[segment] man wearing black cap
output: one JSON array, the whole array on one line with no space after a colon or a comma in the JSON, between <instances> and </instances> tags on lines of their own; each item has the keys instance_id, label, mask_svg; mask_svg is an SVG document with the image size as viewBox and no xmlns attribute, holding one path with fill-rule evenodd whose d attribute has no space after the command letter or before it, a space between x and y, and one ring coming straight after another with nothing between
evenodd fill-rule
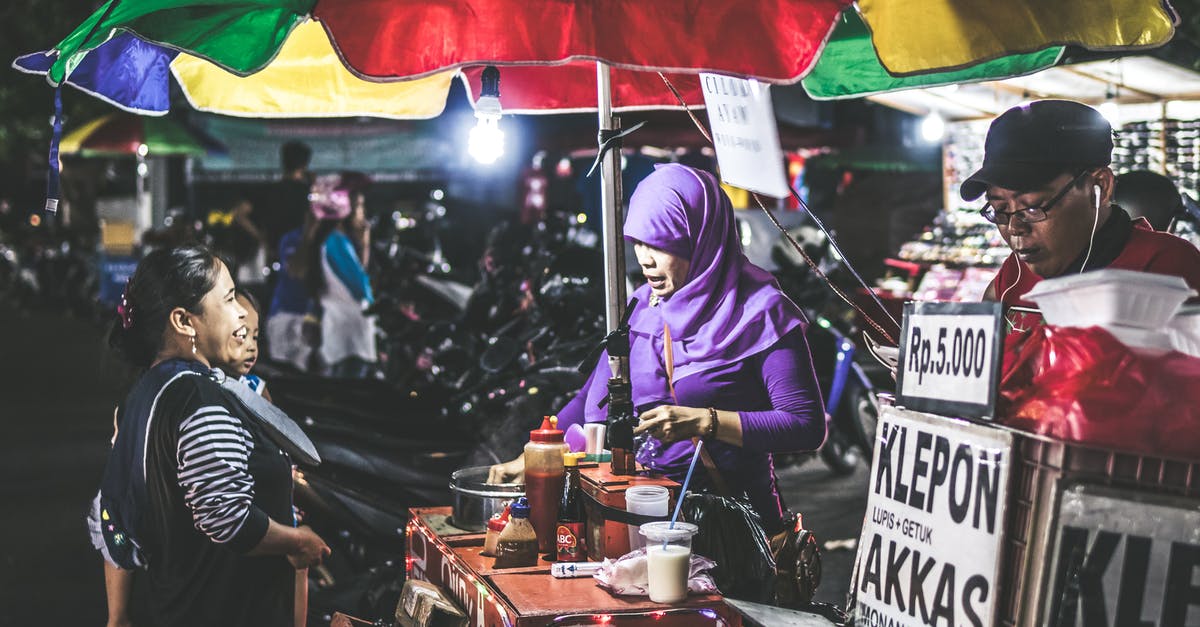
<instances>
[{"instance_id":1,"label":"man wearing black cap","mask_svg":"<svg viewBox=\"0 0 1200 627\"><path fill-rule=\"evenodd\" d=\"M1076 102L1047 99L1012 108L993 121L986 137L984 163L960 188L961 198L969 201L985 195L981 213L998 227L1001 235L1012 251L988 289L984 299L999 300L1009 306L1034 307L1022 298L1039 280L1108 267L1180 276L1194 289L1200 290L1200 252L1184 240L1169 234L1156 232L1144 219L1132 220L1124 210L1111 204L1115 177L1110 167L1113 144L1111 126L1097 110ZM1013 325L1024 326L1024 321L1015 321Z\"/></svg>"}]
</instances>

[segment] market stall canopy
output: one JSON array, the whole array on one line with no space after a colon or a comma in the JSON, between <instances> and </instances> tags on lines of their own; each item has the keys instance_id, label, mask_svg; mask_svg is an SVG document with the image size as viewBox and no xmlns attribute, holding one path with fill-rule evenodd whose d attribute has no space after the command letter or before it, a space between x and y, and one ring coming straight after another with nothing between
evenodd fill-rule
<instances>
[{"instance_id":1,"label":"market stall canopy","mask_svg":"<svg viewBox=\"0 0 1200 627\"><path fill-rule=\"evenodd\" d=\"M664 71L692 106L702 102L695 72L708 71L754 77L773 83L789 83L806 76L804 88L817 99L854 97L916 87L963 83L1029 74L1060 63L1065 45L1100 51L1128 51L1160 46L1172 37L1177 15L1161 0L1118 0L1098 6L1086 0L1067 0L1049 5L1038 0L860 0L854 8L849 0L759 0L737 3L704 3L702 16L640 1L459 0L450 6L427 2L381 3L370 0L261 0L250 5L241 0L153 0L124 4L111 0L52 50L23 57L14 64L21 70L45 73L53 85L64 81L134 112L161 114L168 109L172 76L195 109L254 117L324 117L366 115L396 118L433 118L442 110L452 75L462 69L473 101L477 97L483 63L505 68L501 104L508 113L590 111L597 107L593 60L607 61L613 68L613 105L619 111L674 108L678 103L656 74ZM753 32L754 46L695 45L745 37Z\"/></svg>"},{"instance_id":2,"label":"market stall canopy","mask_svg":"<svg viewBox=\"0 0 1200 627\"><path fill-rule=\"evenodd\" d=\"M984 119L994 117L1014 106L1032 100L1053 98L1074 100L1097 106L1109 102L1122 105L1122 117L1133 119L1157 119L1163 116L1162 106L1168 107L1168 117L1179 119L1200 117L1200 73L1148 56L1131 56L1052 68L1032 75L978 83L909 90L871 96L870 100L919 115L937 113L947 120Z\"/></svg>"},{"instance_id":3,"label":"market stall canopy","mask_svg":"<svg viewBox=\"0 0 1200 627\"><path fill-rule=\"evenodd\" d=\"M704 20L685 10L665 11L652 3L629 0L601 5L584 1L462 0L457 11L438 3L382 3L356 0L322 3L268 0L252 5L232 0L151 0L135 3L108 2L51 51L23 56L14 64L25 71L45 73L53 85L65 82L136 112L158 114L167 111L172 75L195 109L256 117L310 117L369 115L398 118L434 117L443 109L452 74L461 70L474 101L483 64L504 67L503 109L510 113L589 111L597 108L595 61L602 60L613 66L612 98L615 111L673 108L679 104L657 73L665 72L691 106L702 104L697 72L709 71L751 76L770 82L791 83L809 71L838 14L850 0L763 0L705 5ZM696 41L717 41L755 32L753 46L696 46ZM88 51L96 49L99 59L89 63ZM115 61L126 71L110 72ZM145 60L140 62L120 61L128 56Z\"/></svg>"},{"instance_id":4,"label":"market stall canopy","mask_svg":"<svg viewBox=\"0 0 1200 627\"><path fill-rule=\"evenodd\" d=\"M275 180L279 175L279 146L286 141L302 141L313 149L311 168L318 172L356 171L366 173L377 179L390 176L393 180L400 173L413 180L442 176L461 162L462 156L452 140L423 122L359 118L355 119L251 120L215 115L202 114L192 116L195 125L227 146L223 154L211 154L197 160L193 175L197 180Z\"/></svg>"},{"instance_id":5,"label":"market stall canopy","mask_svg":"<svg viewBox=\"0 0 1200 627\"><path fill-rule=\"evenodd\" d=\"M118 112L95 119L80 126L62 139L60 150L62 154L72 154L86 157L109 156L200 156L224 153L224 147L220 142L170 118L150 118L122 112Z\"/></svg>"},{"instance_id":6,"label":"market stall canopy","mask_svg":"<svg viewBox=\"0 0 1200 627\"><path fill-rule=\"evenodd\" d=\"M817 169L848 170L874 172L909 173L913 172L936 173L941 171L941 156L939 150L917 150L902 146L888 145L878 146L864 146L827 152L809 158L806 162L806 167Z\"/></svg>"}]
</instances>

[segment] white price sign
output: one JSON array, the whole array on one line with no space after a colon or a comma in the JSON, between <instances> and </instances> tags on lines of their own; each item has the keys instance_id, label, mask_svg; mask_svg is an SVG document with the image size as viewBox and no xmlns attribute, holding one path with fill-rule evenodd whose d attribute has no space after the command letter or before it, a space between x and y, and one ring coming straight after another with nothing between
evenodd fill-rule
<instances>
[{"instance_id":1,"label":"white price sign","mask_svg":"<svg viewBox=\"0 0 1200 627\"><path fill-rule=\"evenodd\" d=\"M722 180L731 185L777 198L787 197L791 194L784 170L784 158L781 148L768 85L754 80L713 74L701 73L700 77L721 173Z\"/></svg>"},{"instance_id":2,"label":"white price sign","mask_svg":"<svg viewBox=\"0 0 1200 627\"><path fill-rule=\"evenodd\" d=\"M897 404L912 409L934 413L967 417L990 417L994 415L1001 353L1001 305L997 303L928 303L906 303L897 377Z\"/></svg>"}]
</instances>

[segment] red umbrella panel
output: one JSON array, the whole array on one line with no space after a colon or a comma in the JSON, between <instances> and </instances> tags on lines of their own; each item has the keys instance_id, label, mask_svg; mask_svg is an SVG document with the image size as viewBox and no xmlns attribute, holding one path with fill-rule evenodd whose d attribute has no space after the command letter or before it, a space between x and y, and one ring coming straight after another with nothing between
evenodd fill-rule
<instances>
[{"instance_id":1,"label":"red umbrella panel","mask_svg":"<svg viewBox=\"0 0 1200 627\"><path fill-rule=\"evenodd\" d=\"M501 84L500 101L505 114L553 114L596 111L598 107L596 64L591 62L577 62L558 66L508 66L500 69ZM611 105L615 112L673 109L679 108L678 99L673 95L657 72L619 69L613 68L612 72ZM685 103L691 106L703 106L703 96L698 75L693 74L666 74L667 79L679 90ZM475 103L481 93L481 77L484 67L475 66L462 69L470 100Z\"/></svg>"},{"instance_id":2,"label":"red umbrella panel","mask_svg":"<svg viewBox=\"0 0 1200 627\"><path fill-rule=\"evenodd\" d=\"M341 58L350 69L366 78L417 77L447 69L476 65L549 65L573 61L602 61L613 67L671 72L714 72L756 77L770 82L791 83L810 71L840 12L851 5L850 0L741 0L734 2L703 0L609 0L588 2L553 0L447 0L440 2L396 2L388 0L320 0L311 14L324 24Z\"/></svg>"}]
</instances>

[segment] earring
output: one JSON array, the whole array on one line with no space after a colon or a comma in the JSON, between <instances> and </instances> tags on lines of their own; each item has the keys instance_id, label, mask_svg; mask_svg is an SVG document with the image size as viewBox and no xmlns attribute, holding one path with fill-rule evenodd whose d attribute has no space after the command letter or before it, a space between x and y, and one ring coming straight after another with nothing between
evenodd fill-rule
<instances>
[{"instance_id":1,"label":"earring","mask_svg":"<svg viewBox=\"0 0 1200 627\"><path fill-rule=\"evenodd\" d=\"M190 337L189 335L191 342L191 349L194 356L197 352L196 342L196 338L195 335L191 335Z\"/></svg>"}]
</instances>

